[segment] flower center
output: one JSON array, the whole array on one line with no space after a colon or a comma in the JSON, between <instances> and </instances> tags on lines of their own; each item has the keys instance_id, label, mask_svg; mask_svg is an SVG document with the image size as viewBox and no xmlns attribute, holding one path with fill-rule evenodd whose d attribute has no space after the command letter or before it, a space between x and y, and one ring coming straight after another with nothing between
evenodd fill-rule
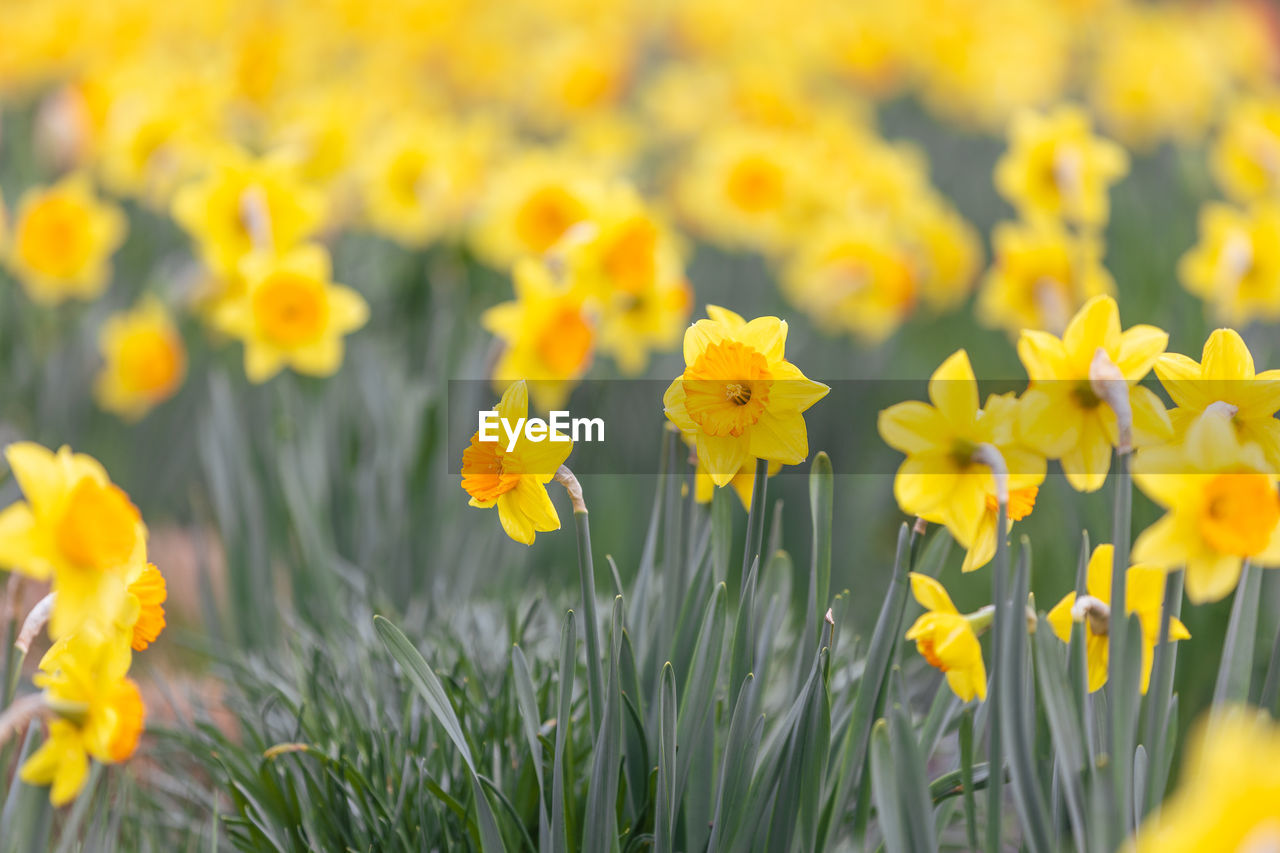
<instances>
[{"instance_id":1,"label":"flower center","mask_svg":"<svg viewBox=\"0 0 1280 853\"><path fill-rule=\"evenodd\" d=\"M552 186L541 188L530 195L520 207L515 217L515 230L521 242L533 253L542 254L552 247L572 225L586 218L586 208L578 199L561 187Z\"/></svg>"},{"instance_id":2,"label":"flower center","mask_svg":"<svg viewBox=\"0 0 1280 853\"><path fill-rule=\"evenodd\" d=\"M566 378L575 376L584 370L590 358L594 343L594 331L580 308L566 306L557 310L543 329L537 340L536 349L539 358L546 367L550 378Z\"/></svg>"},{"instance_id":3,"label":"flower center","mask_svg":"<svg viewBox=\"0 0 1280 853\"><path fill-rule=\"evenodd\" d=\"M1280 495L1270 477L1260 473L1217 474L1205 488L1205 501L1199 520L1199 528L1206 541L1218 552L1251 557L1265 549L1280 518Z\"/></svg>"},{"instance_id":4,"label":"flower center","mask_svg":"<svg viewBox=\"0 0 1280 853\"><path fill-rule=\"evenodd\" d=\"M1072 396L1080 407L1087 410L1095 409L1103 402L1094 390L1091 383L1088 379L1081 379L1072 390Z\"/></svg>"},{"instance_id":5,"label":"flower center","mask_svg":"<svg viewBox=\"0 0 1280 853\"><path fill-rule=\"evenodd\" d=\"M721 341L709 345L693 364L686 370L683 381L689 415L708 434L717 436L740 435L760 418L768 402L769 394L769 373L765 357L757 351L737 341Z\"/></svg>"},{"instance_id":6,"label":"flower center","mask_svg":"<svg viewBox=\"0 0 1280 853\"><path fill-rule=\"evenodd\" d=\"M134 392L163 397L176 385L183 370L185 359L179 343L175 341L172 335L157 329L144 329L129 334L121 344L118 360L120 380L123 386Z\"/></svg>"},{"instance_id":7,"label":"flower center","mask_svg":"<svg viewBox=\"0 0 1280 853\"><path fill-rule=\"evenodd\" d=\"M933 637L928 635L917 638L917 648L919 652L929 665L945 673L950 668L942 659L937 656Z\"/></svg>"},{"instance_id":8,"label":"flower center","mask_svg":"<svg viewBox=\"0 0 1280 853\"><path fill-rule=\"evenodd\" d=\"M103 485L87 477L80 480L70 493L65 509L55 528L56 544L69 561L80 566L100 570L107 570L121 567L127 563L135 548L140 515L122 490L111 484Z\"/></svg>"},{"instance_id":9,"label":"flower center","mask_svg":"<svg viewBox=\"0 0 1280 853\"><path fill-rule=\"evenodd\" d=\"M1038 486L1031 486L1023 488L1010 490L1007 508L1007 513L1009 521L1018 521L1029 515L1034 508L1038 492ZM995 496L988 493L985 498L987 508L993 512L998 511L998 503Z\"/></svg>"},{"instance_id":10,"label":"flower center","mask_svg":"<svg viewBox=\"0 0 1280 853\"><path fill-rule=\"evenodd\" d=\"M477 501L488 502L515 488L519 481L519 475L504 473L500 442L480 442L478 433L472 436L470 445L464 452L461 472L463 489Z\"/></svg>"},{"instance_id":11,"label":"flower center","mask_svg":"<svg viewBox=\"0 0 1280 853\"><path fill-rule=\"evenodd\" d=\"M734 205L746 212L755 213L777 208L784 198L784 179L782 170L777 164L761 156L751 156L738 161L731 170L726 183L727 195Z\"/></svg>"},{"instance_id":12,"label":"flower center","mask_svg":"<svg viewBox=\"0 0 1280 853\"><path fill-rule=\"evenodd\" d=\"M314 342L320 337L328 323L329 307L324 285L319 281L287 272L279 272L270 276L255 289L252 300L254 318L263 335L273 343L283 348L292 348Z\"/></svg>"},{"instance_id":13,"label":"flower center","mask_svg":"<svg viewBox=\"0 0 1280 853\"><path fill-rule=\"evenodd\" d=\"M57 278L71 277L82 271L89 262L92 249L88 227L88 212L74 201L60 196L51 196L37 202L27 210L17 226L16 251L26 265L38 273Z\"/></svg>"}]
</instances>

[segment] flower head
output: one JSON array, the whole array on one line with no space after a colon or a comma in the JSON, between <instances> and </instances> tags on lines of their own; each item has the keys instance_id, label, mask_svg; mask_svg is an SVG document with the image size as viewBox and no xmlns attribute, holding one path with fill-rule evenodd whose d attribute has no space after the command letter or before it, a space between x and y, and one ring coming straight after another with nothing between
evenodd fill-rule
<instances>
[{"instance_id":1,"label":"flower head","mask_svg":"<svg viewBox=\"0 0 1280 853\"><path fill-rule=\"evenodd\" d=\"M1064 105L1046 113L1025 112L1018 115L1011 126L1009 149L997 164L995 178L996 188L1028 218L1045 217L1058 218L1088 226L1104 225L1109 215L1108 189L1128 171L1128 157L1121 147L1092 133L1089 116L1079 107Z\"/></svg>"},{"instance_id":2,"label":"flower head","mask_svg":"<svg viewBox=\"0 0 1280 853\"><path fill-rule=\"evenodd\" d=\"M168 399L175 393L185 377L187 356L183 340L168 310L155 297L149 297L132 310L108 318L100 334L99 345L105 364L95 380L94 393L100 406L129 420L141 419L154 406Z\"/></svg>"},{"instance_id":3,"label":"flower head","mask_svg":"<svg viewBox=\"0 0 1280 853\"><path fill-rule=\"evenodd\" d=\"M962 701L970 701L976 696L980 701L986 698L986 673L978 637L970 618L959 613L943 586L931 577L915 572L909 574L913 595L926 612L919 617L905 634L905 639L915 641L919 652L931 666L944 672L949 686Z\"/></svg>"},{"instance_id":4,"label":"flower head","mask_svg":"<svg viewBox=\"0 0 1280 853\"><path fill-rule=\"evenodd\" d=\"M499 441L484 441L478 431L471 438L469 447L464 451L461 471L463 488L471 497L470 506L482 508L497 507L500 521L507 534L516 541L528 545L534 542L536 532L559 530L559 519L545 487L553 478L572 450L572 444L568 437L559 434L551 435L544 441L531 441L523 430L511 450L499 428ZM529 415L528 390L525 381L516 381L509 386L495 408L500 421L514 426Z\"/></svg>"},{"instance_id":5,"label":"flower head","mask_svg":"<svg viewBox=\"0 0 1280 853\"><path fill-rule=\"evenodd\" d=\"M20 442L7 447L4 454L25 498L0 511L0 566L40 579L52 578L55 601L50 627L54 638L94 625L100 633L108 633L125 603L130 572L145 564L147 531L136 508L95 459L63 447L56 454L32 442Z\"/></svg>"},{"instance_id":6,"label":"flower head","mask_svg":"<svg viewBox=\"0 0 1280 853\"><path fill-rule=\"evenodd\" d=\"M977 383L966 352L959 349L936 370L929 381L930 404L912 401L897 404L879 413L878 428L883 441L907 455L894 478L894 495L903 512L945 525L959 543L968 550L963 570L972 571L986 564L994 554L997 538L997 484L992 470L977 451L984 446L998 450L1008 470L1008 516L1010 523L1030 513L1046 468L1045 457L1019 444L1013 430L1019 402L1010 395L989 397L986 406L980 410Z\"/></svg>"},{"instance_id":7,"label":"flower head","mask_svg":"<svg viewBox=\"0 0 1280 853\"><path fill-rule=\"evenodd\" d=\"M1103 544L1095 548L1087 565L1086 594L1078 600L1074 591L1067 594L1046 616L1055 634L1064 642L1070 641L1073 622L1084 622L1089 692L1097 691L1106 683L1108 671L1111 584L1114 558L1113 545ZM1126 576L1126 614L1137 614L1140 623L1142 638L1142 670L1141 691L1145 694L1148 688L1155 647L1158 641L1166 573L1163 569L1151 565L1137 564L1128 568ZM1189 639L1190 635L1185 626L1176 617L1170 617L1169 641Z\"/></svg>"},{"instance_id":8,"label":"flower head","mask_svg":"<svg viewBox=\"0 0 1280 853\"><path fill-rule=\"evenodd\" d=\"M97 199L85 175L74 174L49 187L29 190L19 201L6 258L7 264L32 300L44 304L57 304L69 298L92 299L100 295L110 282L110 257L123 240L127 222L119 209Z\"/></svg>"},{"instance_id":9,"label":"flower head","mask_svg":"<svg viewBox=\"0 0 1280 853\"><path fill-rule=\"evenodd\" d=\"M1280 494L1277 490L1277 473L1257 444L1243 442L1228 413L1213 406L1189 425L1182 441L1141 450L1134 461L1134 481L1145 494L1168 512L1137 537L1133 551L1134 560L1170 570L1185 565L1187 598L1196 603L1220 600L1236 587L1244 558L1262 566L1280 566Z\"/></svg>"},{"instance_id":10,"label":"flower head","mask_svg":"<svg viewBox=\"0 0 1280 853\"><path fill-rule=\"evenodd\" d=\"M355 290L333 282L328 252L319 245L305 245L284 253L255 253L246 257L241 265L246 291L241 297L223 302L217 309L213 321L218 328L244 342L246 375L254 383L266 382L286 366L306 375L330 376L340 368L344 355L344 336L361 328L368 319L368 304Z\"/></svg>"},{"instance_id":11,"label":"flower head","mask_svg":"<svg viewBox=\"0 0 1280 853\"><path fill-rule=\"evenodd\" d=\"M1199 225L1200 241L1181 258L1179 265L1179 276L1184 287L1211 307L1221 322L1242 323L1257 319L1274 320L1280 317L1280 203L1265 199L1244 211L1219 203L1207 204L1201 211Z\"/></svg>"},{"instance_id":12,"label":"flower head","mask_svg":"<svg viewBox=\"0 0 1280 853\"><path fill-rule=\"evenodd\" d=\"M700 465L718 487L727 484L751 458L789 464L800 464L808 455L807 431L802 413L827 394L829 387L810 380L785 358L787 324L775 317L763 317L747 322L738 314L716 306L708 306L709 319L699 320L687 329L684 340L685 371L671 383L664 395L665 414L684 434L693 436Z\"/></svg>"},{"instance_id":13,"label":"flower head","mask_svg":"<svg viewBox=\"0 0 1280 853\"><path fill-rule=\"evenodd\" d=\"M1116 302L1109 297L1096 297L1084 305L1068 325L1062 338L1044 331L1024 330L1018 342L1018 354L1032 382L1023 397L1018 419L1018 433L1022 441L1050 458L1060 459L1067 480L1077 491L1092 492L1102 487L1110 467L1112 448L1130 443L1140 446L1167 439L1173 431L1162 403L1152 390L1137 384L1148 373L1167 345L1167 333L1151 325L1136 325L1122 332Z\"/></svg>"},{"instance_id":14,"label":"flower head","mask_svg":"<svg viewBox=\"0 0 1280 853\"><path fill-rule=\"evenodd\" d=\"M1217 181L1230 198L1246 202L1280 194L1280 97L1273 96L1264 98L1244 97L1230 105L1221 131L1210 152L1210 164Z\"/></svg>"}]
</instances>

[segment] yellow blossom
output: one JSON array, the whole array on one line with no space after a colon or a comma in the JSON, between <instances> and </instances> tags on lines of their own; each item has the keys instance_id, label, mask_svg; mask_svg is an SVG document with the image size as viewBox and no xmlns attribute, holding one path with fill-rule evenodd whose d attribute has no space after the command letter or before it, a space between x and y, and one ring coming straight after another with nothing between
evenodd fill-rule
<instances>
[{"instance_id":1,"label":"yellow blossom","mask_svg":"<svg viewBox=\"0 0 1280 853\"><path fill-rule=\"evenodd\" d=\"M99 336L99 346L105 364L95 380L94 393L100 406L128 420L140 419L154 406L170 398L177 390L185 377L187 357L183 340L168 310L155 297L148 297L132 310L108 317Z\"/></svg>"},{"instance_id":2,"label":"yellow blossom","mask_svg":"<svg viewBox=\"0 0 1280 853\"><path fill-rule=\"evenodd\" d=\"M464 451L461 471L463 488L471 497L470 506L482 508L497 507L500 521L507 534L516 541L528 545L534 542L536 532L559 530L559 519L545 487L573 449L568 437L556 433L544 441L531 441L523 429L511 450L498 426L499 441L482 441L479 431L471 437L470 446ZM529 415L527 384L518 380L509 386L495 407L500 420L514 426Z\"/></svg>"},{"instance_id":3,"label":"yellow blossom","mask_svg":"<svg viewBox=\"0 0 1280 853\"><path fill-rule=\"evenodd\" d=\"M729 485L737 495L744 509L749 510L755 485L756 459L750 458L744 462L742 466L730 481ZM695 500L699 503L709 503L713 499L716 485L710 474L699 464L695 471ZM782 464L778 462L770 462L767 469L767 476L772 477L781 470Z\"/></svg>"},{"instance_id":4,"label":"yellow blossom","mask_svg":"<svg viewBox=\"0 0 1280 853\"><path fill-rule=\"evenodd\" d=\"M145 709L137 685L125 676L129 666L129 654L119 652L111 643L96 643L86 635L77 633L57 641L41 661L36 683L44 689L45 702L54 714L46 741L21 767L19 774L24 782L34 785L51 785L50 798L55 807L67 803L79 793L87 776L89 757L104 763L117 763L128 759L135 751L144 725Z\"/></svg>"},{"instance_id":5,"label":"yellow blossom","mask_svg":"<svg viewBox=\"0 0 1280 853\"><path fill-rule=\"evenodd\" d=\"M693 436L700 465L718 487L725 485L753 458L786 464L800 464L809 454L804 412L829 392L828 386L810 380L784 357L788 325L775 317L761 317L748 322L735 313L716 306L707 306L709 318L695 322L685 333L683 352L686 368L669 386L663 397L665 415L684 433Z\"/></svg>"},{"instance_id":6,"label":"yellow blossom","mask_svg":"<svg viewBox=\"0 0 1280 853\"><path fill-rule=\"evenodd\" d=\"M1262 566L1280 566L1280 495L1277 491L1277 474L1258 445L1242 442L1227 412L1213 406L1190 424L1181 442L1141 450L1134 462L1134 479L1140 490L1168 512L1138 536L1133 547L1133 560L1171 569L1184 565L1188 599L1197 603L1221 600L1236 587L1245 559Z\"/></svg>"},{"instance_id":7,"label":"yellow blossom","mask_svg":"<svg viewBox=\"0 0 1280 853\"><path fill-rule=\"evenodd\" d=\"M894 494L902 511L946 526L956 540L967 550L963 571L973 571L990 561L997 543L997 484L988 462L976 451L987 446L999 452L1008 471L1008 519L1010 523L1031 513L1046 468L1045 457L1020 445L1014 437L1014 422L1019 404L1012 395L991 395L985 408L980 409L977 383L966 352L960 349L941 364L930 378L928 392L932 405L917 401L901 402L882 411L878 419L879 434L886 443L907 455L894 479Z\"/></svg>"},{"instance_id":8,"label":"yellow blossom","mask_svg":"<svg viewBox=\"0 0 1280 853\"><path fill-rule=\"evenodd\" d=\"M1185 288L1209 305L1220 322L1239 324L1257 319L1274 320L1280 317L1280 202L1262 200L1245 211L1214 202L1201 210L1199 227L1200 239L1196 246L1184 255L1179 264L1179 276Z\"/></svg>"},{"instance_id":9,"label":"yellow blossom","mask_svg":"<svg viewBox=\"0 0 1280 853\"><path fill-rule=\"evenodd\" d=\"M1138 385L1167 347L1168 334L1152 325L1136 325L1122 332L1117 304L1109 296L1091 298L1072 319L1061 339L1047 332L1024 329L1018 342L1018 355L1032 382L1023 396L1018 419L1019 439L1048 457L1059 459L1068 482L1078 491L1091 492L1101 488L1110 469L1112 449L1127 440L1139 447L1167 439L1173 430L1163 404L1151 389ZM1130 409L1132 435L1125 436L1113 405L1103 398L1112 393Z\"/></svg>"},{"instance_id":10,"label":"yellow blossom","mask_svg":"<svg viewBox=\"0 0 1280 853\"><path fill-rule=\"evenodd\" d=\"M1009 149L996 165L995 186L1026 218L1045 217L1058 218L1088 226L1105 225L1109 215L1108 192L1112 184L1128 171L1128 157L1121 147L1093 134L1089 116L1077 106L1065 105L1045 113L1024 112L1016 117L1010 129Z\"/></svg>"},{"instance_id":11,"label":"yellow blossom","mask_svg":"<svg viewBox=\"0 0 1280 853\"><path fill-rule=\"evenodd\" d=\"M327 251L319 245L303 245L283 254L255 253L245 257L240 269L247 289L242 297L220 304L213 320L220 330L243 341L245 372L252 383L266 382L285 367L312 376L330 376L340 368L344 355L344 336L361 328L367 322L369 309L363 297L354 290L332 281L331 263Z\"/></svg>"},{"instance_id":12,"label":"yellow blossom","mask_svg":"<svg viewBox=\"0 0 1280 853\"><path fill-rule=\"evenodd\" d=\"M1280 194L1280 96L1264 97L1245 97L1233 102L1224 121L1222 128L1210 152L1210 165L1217 181L1227 195L1239 201L1247 202Z\"/></svg>"},{"instance_id":13,"label":"yellow blossom","mask_svg":"<svg viewBox=\"0 0 1280 853\"><path fill-rule=\"evenodd\" d=\"M1001 223L993 232L994 263L981 284L977 307L978 316L984 324L1017 333L1024 329L1044 330L1061 333L1074 312L1094 296L1114 294L1114 282L1101 262L1103 249L1099 238L1090 234L1073 235L1056 221L1046 219L1028 223Z\"/></svg>"},{"instance_id":14,"label":"yellow blossom","mask_svg":"<svg viewBox=\"0 0 1280 853\"><path fill-rule=\"evenodd\" d=\"M1225 411L1242 443L1257 443L1264 454L1271 471L1280 473L1280 423L1275 416L1280 409L1280 370L1256 372L1252 355L1237 331L1224 328L1212 332L1204 344L1201 363L1177 353L1164 353L1154 365L1156 375L1177 406L1169 412L1176 436L1183 436L1197 418L1212 406Z\"/></svg>"},{"instance_id":15,"label":"yellow blossom","mask_svg":"<svg viewBox=\"0 0 1280 853\"><path fill-rule=\"evenodd\" d=\"M1114 554L1113 545L1103 544L1095 548L1088 562L1086 580L1086 596L1079 599L1074 591L1067 594L1046 616L1055 634L1064 642L1070 641L1073 621L1084 623L1089 692L1097 691L1106 683L1108 672L1111 589ZM1128 568L1126 575L1126 614L1136 614L1140 621L1142 640L1142 665L1141 690L1144 695L1148 689L1155 648L1158 641L1166 574L1162 568L1144 564L1135 564ZM1175 617L1170 617L1169 641L1189 639L1190 635L1183 623Z\"/></svg>"},{"instance_id":16,"label":"yellow blossom","mask_svg":"<svg viewBox=\"0 0 1280 853\"><path fill-rule=\"evenodd\" d=\"M110 257L123 240L127 222L117 207L98 200L84 174L73 174L53 186L28 190L19 201L5 259L10 270L19 280L31 299L42 304L57 304L69 298L94 299L106 289L110 278Z\"/></svg>"},{"instance_id":17,"label":"yellow blossom","mask_svg":"<svg viewBox=\"0 0 1280 853\"><path fill-rule=\"evenodd\" d=\"M130 571L145 564L147 531L136 508L95 459L63 447L56 454L32 442L18 442L7 447L4 454L25 498L0 511L0 566L42 580L52 577L55 602L50 624L51 634L56 638L92 625L105 634L124 604Z\"/></svg>"},{"instance_id":18,"label":"yellow blossom","mask_svg":"<svg viewBox=\"0 0 1280 853\"><path fill-rule=\"evenodd\" d=\"M905 634L905 639L915 641L919 652L931 666L943 672L952 691L966 703L976 697L981 701L986 699L986 673L978 638L970 618L958 612L945 589L939 582L923 574L912 572L910 576L913 595L926 612L919 617Z\"/></svg>"}]
</instances>

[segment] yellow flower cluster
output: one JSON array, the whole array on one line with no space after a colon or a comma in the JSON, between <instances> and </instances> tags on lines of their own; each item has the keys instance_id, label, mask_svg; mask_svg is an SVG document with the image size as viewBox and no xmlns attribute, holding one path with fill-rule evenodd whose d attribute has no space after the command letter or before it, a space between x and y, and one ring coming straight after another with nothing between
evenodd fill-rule
<instances>
[{"instance_id":1,"label":"yellow flower cluster","mask_svg":"<svg viewBox=\"0 0 1280 853\"><path fill-rule=\"evenodd\" d=\"M878 428L885 442L906 454L893 486L902 511L944 525L968 551L963 568L970 572L990 560L995 550L998 500L1006 493L1009 525L1032 511L1048 458L1059 460L1068 483L1079 492L1094 492L1104 484L1113 454L1137 450L1132 464L1135 484L1167 513L1137 537L1128 569L1126 612L1138 614L1143 629L1144 673L1149 673L1167 571L1186 568L1186 592L1192 602L1217 601L1236 588L1245 559L1263 567L1280 566L1280 430L1274 417L1280 409L1280 371L1257 372L1249 350L1235 330L1219 329L1208 338L1200 361L1166 351L1167 335L1155 327L1138 325L1123 331L1115 301L1103 295L1088 301L1068 324L1062 337L1024 328L1016 348L1031 381L1023 395L992 395L980 409L976 379L962 349L936 370L928 386L931 403L903 402L881 412ZM1048 615L1055 632L1066 640L1073 621L1085 623L1091 690L1101 686L1106 677L1112 550L1100 545L1089 564L1086 595L1069 594ZM1169 412L1155 392L1140 383L1152 370L1176 405ZM1186 629L1174 620L1169 639L1187 639ZM934 654L947 665L972 665Z\"/></svg>"},{"instance_id":2,"label":"yellow flower cluster","mask_svg":"<svg viewBox=\"0 0 1280 853\"><path fill-rule=\"evenodd\" d=\"M57 806L75 798L87 777L89 758L110 764L125 760L135 751L143 727L144 707L137 685L127 677L134 650L145 650L165 627L166 580L147 559L147 531L136 508L95 459L64 447L55 453L31 442L9 445L4 455L25 499L0 510L0 566L40 581L51 581L52 593L35 611L47 617L52 646L41 660L35 682L42 690L42 707L51 719L48 738L20 769L21 778L31 784L51 786L51 801Z\"/></svg>"}]
</instances>

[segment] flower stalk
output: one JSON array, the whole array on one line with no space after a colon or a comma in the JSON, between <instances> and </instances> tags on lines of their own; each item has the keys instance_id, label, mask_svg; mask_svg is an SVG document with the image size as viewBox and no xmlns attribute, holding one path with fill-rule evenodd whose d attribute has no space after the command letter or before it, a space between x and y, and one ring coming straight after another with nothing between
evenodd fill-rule
<instances>
[{"instance_id":1,"label":"flower stalk","mask_svg":"<svg viewBox=\"0 0 1280 853\"><path fill-rule=\"evenodd\" d=\"M587 655L588 692L592 731L601 721L604 690L599 643L593 563L588 515L580 483L570 469L564 465L560 465L555 474L555 481L563 486L568 494L573 508L578 544L580 587L584 614Z\"/></svg>"}]
</instances>

